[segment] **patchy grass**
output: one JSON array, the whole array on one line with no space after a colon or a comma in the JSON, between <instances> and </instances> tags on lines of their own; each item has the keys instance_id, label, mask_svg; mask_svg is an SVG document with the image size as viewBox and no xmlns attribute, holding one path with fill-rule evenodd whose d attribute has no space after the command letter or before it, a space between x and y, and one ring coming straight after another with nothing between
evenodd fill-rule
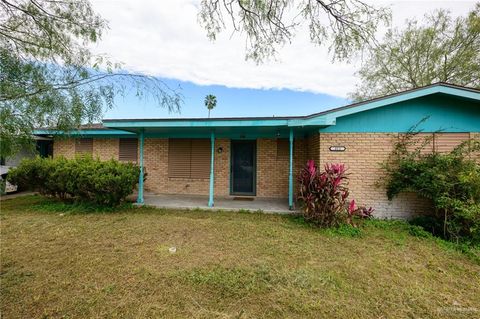
<instances>
[{"instance_id":1,"label":"patchy grass","mask_svg":"<svg viewBox=\"0 0 480 319\"><path fill-rule=\"evenodd\" d=\"M78 205L70 206L36 196L1 201L1 312L4 318L132 318L154 317L229 318L372 318L471 318L480 316L480 266L472 258L402 222L371 221L359 229L317 230L298 219L286 216L245 213L163 210L146 207L140 208L125 206L114 211L92 210ZM177 248L176 254L168 251L173 245Z\"/></svg>"}]
</instances>

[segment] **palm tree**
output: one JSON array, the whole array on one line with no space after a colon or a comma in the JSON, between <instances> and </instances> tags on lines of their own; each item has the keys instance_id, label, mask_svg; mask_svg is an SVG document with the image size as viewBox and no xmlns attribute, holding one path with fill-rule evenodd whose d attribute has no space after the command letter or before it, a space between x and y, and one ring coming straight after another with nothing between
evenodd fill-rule
<instances>
[{"instance_id":1,"label":"palm tree","mask_svg":"<svg viewBox=\"0 0 480 319\"><path fill-rule=\"evenodd\" d=\"M214 108L216 107L217 99L216 101L216 96L210 94L205 97L205 103L204 101L206 108L207 106L208 112L208 118L210 118L210 111Z\"/></svg>"}]
</instances>

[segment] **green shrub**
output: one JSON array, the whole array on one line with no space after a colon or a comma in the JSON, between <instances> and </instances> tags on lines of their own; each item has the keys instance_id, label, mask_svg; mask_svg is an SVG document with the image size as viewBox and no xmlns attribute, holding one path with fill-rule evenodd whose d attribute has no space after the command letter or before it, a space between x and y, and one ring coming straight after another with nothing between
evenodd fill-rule
<instances>
[{"instance_id":1,"label":"green shrub","mask_svg":"<svg viewBox=\"0 0 480 319\"><path fill-rule=\"evenodd\" d=\"M383 166L387 174L385 178L388 199L392 199L400 193L408 191L413 192L432 201L435 209L433 217L416 218L413 222L436 235L454 241L470 242L480 244L480 164L473 159L472 153L480 149L480 141L466 141L449 153L431 153L425 154L422 149L426 142L412 151L410 146L416 133L409 133L398 138L393 151L388 161Z\"/></svg>"},{"instance_id":2,"label":"green shrub","mask_svg":"<svg viewBox=\"0 0 480 319\"><path fill-rule=\"evenodd\" d=\"M442 220L435 216L419 216L412 218L409 222L412 226L416 227L420 227L433 235L438 237L442 237L443 235L443 224Z\"/></svg>"},{"instance_id":3,"label":"green shrub","mask_svg":"<svg viewBox=\"0 0 480 319\"><path fill-rule=\"evenodd\" d=\"M62 157L53 159L49 158L24 159L18 167L9 171L9 180L20 187L38 191L43 194L65 199L72 199L76 201L88 202L99 205L115 206L121 203L128 195L132 193L138 181L139 167L130 163L122 163L114 160L102 161L87 156L84 156L69 160Z\"/></svg>"}]
</instances>

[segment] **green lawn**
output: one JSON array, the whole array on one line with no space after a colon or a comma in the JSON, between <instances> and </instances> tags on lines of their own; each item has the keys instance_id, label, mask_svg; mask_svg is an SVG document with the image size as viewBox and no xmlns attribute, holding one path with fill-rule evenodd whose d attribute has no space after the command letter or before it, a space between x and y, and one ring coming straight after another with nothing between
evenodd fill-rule
<instances>
[{"instance_id":1,"label":"green lawn","mask_svg":"<svg viewBox=\"0 0 480 319\"><path fill-rule=\"evenodd\" d=\"M157 318L161 317L218 318L441 318L449 317L468 318L480 317L480 267L474 259L433 239L413 236L406 223L369 222L362 228L359 236L315 229L291 217L249 213L162 210L150 208L125 208L109 213L82 213L79 208L72 212L60 213L66 208L47 201L38 196L30 196L1 202L1 318ZM170 246L178 247L175 255L168 252Z\"/></svg>"}]
</instances>

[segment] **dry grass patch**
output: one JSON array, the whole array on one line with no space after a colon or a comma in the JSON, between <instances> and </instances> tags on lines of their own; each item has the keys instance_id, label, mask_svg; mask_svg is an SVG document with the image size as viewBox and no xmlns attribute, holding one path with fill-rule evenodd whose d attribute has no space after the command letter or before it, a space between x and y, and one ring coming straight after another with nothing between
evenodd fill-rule
<instances>
[{"instance_id":1,"label":"dry grass patch","mask_svg":"<svg viewBox=\"0 0 480 319\"><path fill-rule=\"evenodd\" d=\"M83 213L84 208L78 207L64 213L69 208L36 196L7 200L1 203L1 311L4 318L131 318L154 317L229 318L364 318L368 317L395 318L443 318L447 317L470 318L480 316L480 266L460 252L446 248L436 240L411 236L403 223L373 223L366 225L359 234L348 236L312 228L290 217L271 215L224 212L182 211L124 207L114 212ZM167 251L172 245L178 248L173 255Z\"/></svg>"}]
</instances>

